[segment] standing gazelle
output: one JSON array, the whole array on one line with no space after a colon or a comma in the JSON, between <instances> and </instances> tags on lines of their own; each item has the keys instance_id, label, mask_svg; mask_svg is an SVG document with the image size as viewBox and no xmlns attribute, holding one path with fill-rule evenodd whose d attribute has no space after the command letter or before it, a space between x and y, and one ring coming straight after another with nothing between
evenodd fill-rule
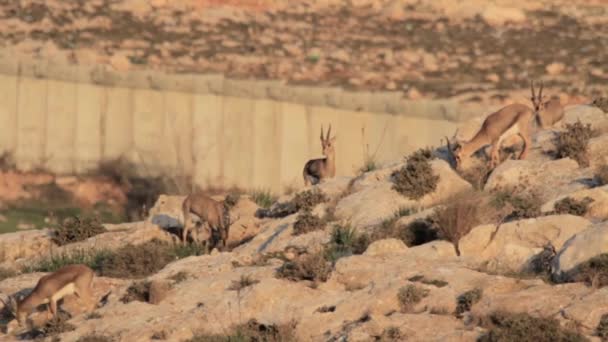
<instances>
[{"instance_id":1,"label":"standing gazelle","mask_svg":"<svg viewBox=\"0 0 608 342\"><path fill-rule=\"evenodd\" d=\"M546 129L563 119L565 113L564 109L559 98L553 98L545 101L543 94L543 83L541 82L538 94L535 93L534 83L532 80L531 85L531 100L538 124L542 129Z\"/></svg>"},{"instance_id":2,"label":"standing gazelle","mask_svg":"<svg viewBox=\"0 0 608 342\"><path fill-rule=\"evenodd\" d=\"M334 145L336 138L335 136L330 138L331 130L331 125L330 123L327 134L324 138L323 128L321 125L321 133L320 138L322 146L322 152L325 158L313 159L308 161L305 165L303 171L303 175L305 186L311 184L315 185L325 179L332 178L335 176L336 169L335 164L335 149Z\"/></svg>"},{"instance_id":3,"label":"standing gazelle","mask_svg":"<svg viewBox=\"0 0 608 342\"><path fill-rule=\"evenodd\" d=\"M182 204L182 211L184 226L182 232L182 242L186 244L188 233L193 228L189 213L193 213L201 219L203 225L207 225L209 230L204 230L204 239L207 244L207 248L214 248L216 244L214 233L219 236L222 251L227 247L227 243L230 225L230 214L228 209L223 202L219 202L204 194L200 193L192 193L185 198ZM210 247L208 242L211 240L213 242Z\"/></svg>"},{"instance_id":4,"label":"standing gazelle","mask_svg":"<svg viewBox=\"0 0 608 342\"><path fill-rule=\"evenodd\" d=\"M17 300L13 297L10 297L11 308L20 326L23 326L30 313L41 304L48 304L48 313L54 317L57 313L57 302L65 296L73 294L83 301L87 310L93 309L95 304L93 300L92 289L92 283L94 275L94 271L85 265L81 264L74 264L65 266L54 272L44 276L39 279L37 284L30 294L21 300Z\"/></svg>"}]
</instances>

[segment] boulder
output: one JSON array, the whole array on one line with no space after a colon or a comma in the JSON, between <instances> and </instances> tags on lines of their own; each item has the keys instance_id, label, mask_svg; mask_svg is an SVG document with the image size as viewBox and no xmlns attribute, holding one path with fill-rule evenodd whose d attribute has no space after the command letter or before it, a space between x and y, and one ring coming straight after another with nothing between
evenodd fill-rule
<instances>
[{"instance_id":1,"label":"boulder","mask_svg":"<svg viewBox=\"0 0 608 342\"><path fill-rule=\"evenodd\" d=\"M405 208L416 210L422 207L431 207L448 199L452 196L472 188L470 184L464 180L443 160L433 160L431 164L434 172L440 177L435 191L426 195L419 200L413 200L393 190L393 184L389 179L390 174L381 180L371 182L360 190L342 199L336 207L336 216L340 219L348 220L353 226L365 228L379 224L386 218L392 216L397 210Z\"/></svg>"},{"instance_id":2,"label":"boulder","mask_svg":"<svg viewBox=\"0 0 608 342\"><path fill-rule=\"evenodd\" d=\"M571 272L575 271L575 268L582 263L596 256L604 253L608 253L608 223L603 222L578 233L568 240L558 252L555 258L553 259L552 270L553 275L558 279L566 278Z\"/></svg>"},{"instance_id":3,"label":"boulder","mask_svg":"<svg viewBox=\"0 0 608 342\"><path fill-rule=\"evenodd\" d=\"M568 239L591 226L591 222L581 217L570 215L554 215L505 223L499 226L498 231L495 225L483 225L475 228L460 240L459 247L462 257L477 265L483 266L492 271L511 272L518 272L524 270L529 264L531 258L540 252L547 243L551 243L558 251Z\"/></svg>"}]
</instances>

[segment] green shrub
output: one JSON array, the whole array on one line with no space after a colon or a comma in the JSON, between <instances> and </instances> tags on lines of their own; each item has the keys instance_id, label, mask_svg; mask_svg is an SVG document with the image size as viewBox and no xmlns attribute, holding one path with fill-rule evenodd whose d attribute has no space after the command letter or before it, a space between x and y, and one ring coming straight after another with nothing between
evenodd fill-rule
<instances>
[{"instance_id":1,"label":"green shrub","mask_svg":"<svg viewBox=\"0 0 608 342\"><path fill-rule=\"evenodd\" d=\"M397 295L399 304L402 312L407 312L411 310L415 304L419 303L422 299L428 296L429 290L410 284L400 288Z\"/></svg>"},{"instance_id":2,"label":"green shrub","mask_svg":"<svg viewBox=\"0 0 608 342\"><path fill-rule=\"evenodd\" d=\"M342 257L353 255L362 254L367 248L370 243L370 239L368 235L364 234L360 234L353 228L349 225L341 226L343 225L335 225L331 235L331 239L325 250L326 259L334 263Z\"/></svg>"},{"instance_id":3,"label":"green shrub","mask_svg":"<svg viewBox=\"0 0 608 342\"><path fill-rule=\"evenodd\" d=\"M526 313L493 312L488 318L487 324L489 329L487 333L481 336L478 340L480 342L538 342L544 341L549 342L557 341L568 342L578 342L589 341L585 337L576 332L567 330L561 327L559 321L553 318L544 318L534 317Z\"/></svg>"},{"instance_id":4,"label":"green shrub","mask_svg":"<svg viewBox=\"0 0 608 342\"><path fill-rule=\"evenodd\" d=\"M566 197L554 203L554 211L558 214L567 214L579 216L583 216L587 213L589 209L589 205L593 202L593 199L589 197L586 197L580 200L576 200L570 197Z\"/></svg>"},{"instance_id":5,"label":"green shrub","mask_svg":"<svg viewBox=\"0 0 608 342\"><path fill-rule=\"evenodd\" d=\"M392 173L393 189L403 195L415 200L419 199L435 190L439 181L439 176L435 174L429 161L434 158L433 153L430 149L421 149L406 157L406 165L400 169Z\"/></svg>"},{"instance_id":6,"label":"green shrub","mask_svg":"<svg viewBox=\"0 0 608 342\"><path fill-rule=\"evenodd\" d=\"M57 245L62 246L71 243L82 241L99 234L106 232L106 230L97 218L89 217L82 218L76 216L65 219L61 225L54 230L53 240Z\"/></svg>"},{"instance_id":7,"label":"green shrub","mask_svg":"<svg viewBox=\"0 0 608 342\"><path fill-rule=\"evenodd\" d=\"M560 133L557 138L556 145L557 158L564 158L568 157L576 161L581 166L589 166L589 159L587 153L587 149L588 143L591 138L593 133L590 124L583 125L579 120L575 124L565 124L566 131Z\"/></svg>"},{"instance_id":8,"label":"green shrub","mask_svg":"<svg viewBox=\"0 0 608 342\"><path fill-rule=\"evenodd\" d=\"M266 190L256 190L251 193L251 197L252 199L259 207L264 208L269 208L276 202L277 198L277 197L273 195L270 191Z\"/></svg>"}]
</instances>

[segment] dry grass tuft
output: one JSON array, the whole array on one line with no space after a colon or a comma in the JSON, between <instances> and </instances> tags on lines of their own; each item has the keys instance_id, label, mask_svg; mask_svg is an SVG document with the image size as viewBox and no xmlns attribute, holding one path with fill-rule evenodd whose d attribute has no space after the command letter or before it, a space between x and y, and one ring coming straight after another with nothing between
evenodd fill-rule
<instances>
[{"instance_id":1,"label":"dry grass tuft","mask_svg":"<svg viewBox=\"0 0 608 342\"><path fill-rule=\"evenodd\" d=\"M566 197L554 203L554 209L555 213L560 214L567 214L579 216L583 216L589 211L589 205L594 201L591 197L586 197L580 200L576 200L570 197Z\"/></svg>"},{"instance_id":2,"label":"dry grass tuft","mask_svg":"<svg viewBox=\"0 0 608 342\"><path fill-rule=\"evenodd\" d=\"M106 232L106 230L97 218L89 217L82 218L76 216L65 219L61 225L54 230L53 240L57 245L62 246L71 243L83 241L89 238Z\"/></svg>"},{"instance_id":3,"label":"dry grass tuft","mask_svg":"<svg viewBox=\"0 0 608 342\"><path fill-rule=\"evenodd\" d=\"M414 305L420 302L423 298L427 297L430 291L429 290L415 285L410 284L400 288L397 295L400 308L403 313L408 312L412 309Z\"/></svg>"},{"instance_id":4,"label":"dry grass tuft","mask_svg":"<svg viewBox=\"0 0 608 342\"><path fill-rule=\"evenodd\" d=\"M299 235L304 234L315 231L324 229L326 225L325 221L312 213L311 210L304 210L299 213L296 221L293 228L293 235Z\"/></svg>"},{"instance_id":5,"label":"dry grass tuft","mask_svg":"<svg viewBox=\"0 0 608 342\"><path fill-rule=\"evenodd\" d=\"M125 294L121 299L121 302L125 304L134 301L149 302L150 297L150 293L151 281L140 281L134 283L130 285Z\"/></svg>"},{"instance_id":6,"label":"dry grass tuft","mask_svg":"<svg viewBox=\"0 0 608 342\"><path fill-rule=\"evenodd\" d=\"M474 289L466 292L460 295L457 300L456 315L459 316L466 312L471 310L472 306L481 300L483 293L482 289L478 288Z\"/></svg>"},{"instance_id":7,"label":"dry grass tuft","mask_svg":"<svg viewBox=\"0 0 608 342\"><path fill-rule=\"evenodd\" d=\"M222 335L197 334L192 338L184 342L239 342L243 341L252 342L279 342L296 341L295 334L296 323L293 322L288 324L280 325L268 325L262 324L254 320L247 321L247 323L233 327L231 332Z\"/></svg>"},{"instance_id":8,"label":"dry grass tuft","mask_svg":"<svg viewBox=\"0 0 608 342\"><path fill-rule=\"evenodd\" d=\"M259 280L254 279L249 275L240 275L242 276L238 279L240 280L233 281L228 289L228 290L235 291L239 292L246 288L254 285L260 282L259 281Z\"/></svg>"}]
</instances>

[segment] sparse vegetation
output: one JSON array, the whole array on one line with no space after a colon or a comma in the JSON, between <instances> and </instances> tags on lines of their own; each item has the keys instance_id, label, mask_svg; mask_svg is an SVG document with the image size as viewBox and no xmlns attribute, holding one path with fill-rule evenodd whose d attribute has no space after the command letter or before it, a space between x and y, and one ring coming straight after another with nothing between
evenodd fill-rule
<instances>
[{"instance_id":1,"label":"sparse vegetation","mask_svg":"<svg viewBox=\"0 0 608 342\"><path fill-rule=\"evenodd\" d=\"M139 281L135 282L128 287L126 292L121 299L121 303L128 303L134 301L149 302L150 296L150 281Z\"/></svg>"},{"instance_id":2,"label":"sparse vegetation","mask_svg":"<svg viewBox=\"0 0 608 342\"><path fill-rule=\"evenodd\" d=\"M24 267L22 271L25 273L40 272L53 272L67 265L74 264L84 264L95 270L99 269L99 266L102 260L113 252L106 250L90 250L78 249L69 252L65 252L58 254L52 254L48 257L39 259Z\"/></svg>"},{"instance_id":3,"label":"sparse vegetation","mask_svg":"<svg viewBox=\"0 0 608 342\"><path fill-rule=\"evenodd\" d=\"M71 243L82 241L99 234L106 232L106 230L96 217L86 217L82 218L77 216L73 216L65 219L54 231L53 241L60 246L62 246Z\"/></svg>"},{"instance_id":4,"label":"sparse vegetation","mask_svg":"<svg viewBox=\"0 0 608 342\"><path fill-rule=\"evenodd\" d=\"M259 207L264 208L269 208L276 202L277 198L276 196L272 194L269 190L256 190L251 193L251 198Z\"/></svg>"},{"instance_id":5,"label":"sparse vegetation","mask_svg":"<svg viewBox=\"0 0 608 342\"><path fill-rule=\"evenodd\" d=\"M397 295L400 308L402 312L408 312L412 309L414 305L420 302L423 298L427 297L430 291L427 289L419 287L415 285L410 284L400 288Z\"/></svg>"},{"instance_id":6,"label":"sparse vegetation","mask_svg":"<svg viewBox=\"0 0 608 342\"><path fill-rule=\"evenodd\" d=\"M325 258L333 263L342 257L359 254L362 254L367 248L370 242L370 239L367 234L361 234L349 225L335 225L331 235L331 239L325 250Z\"/></svg>"},{"instance_id":7,"label":"sparse vegetation","mask_svg":"<svg viewBox=\"0 0 608 342\"><path fill-rule=\"evenodd\" d=\"M399 328L395 326L392 326L385 328L379 338L378 341L383 342L391 342L402 341L406 339L406 338L401 332Z\"/></svg>"},{"instance_id":8,"label":"sparse vegetation","mask_svg":"<svg viewBox=\"0 0 608 342\"><path fill-rule=\"evenodd\" d=\"M596 288L603 287L608 285L608 253L603 253L592 258L577 267L576 271L572 275L571 280L577 282L584 282L589 285Z\"/></svg>"},{"instance_id":9,"label":"sparse vegetation","mask_svg":"<svg viewBox=\"0 0 608 342\"><path fill-rule=\"evenodd\" d=\"M433 192L436 188L439 181L439 176L434 173L430 162L434 157L431 149L421 149L416 151L406 158L406 165L392 174L393 183L393 189L403 195L415 200L422 198L426 194Z\"/></svg>"},{"instance_id":10,"label":"sparse vegetation","mask_svg":"<svg viewBox=\"0 0 608 342\"><path fill-rule=\"evenodd\" d=\"M487 319L485 323L490 330L478 339L479 342L534 342L547 341L578 342L589 341L585 337L576 332L562 328L558 320L553 318L548 318L534 317L526 313L493 312Z\"/></svg>"},{"instance_id":11,"label":"sparse vegetation","mask_svg":"<svg viewBox=\"0 0 608 342\"><path fill-rule=\"evenodd\" d=\"M230 333L222 335L213 335L202 333L197 334L192 338L184 342L239 342L243 341L252 342L257 341L262 342L278 342L295 341L295 323L291 323L283 325L268 325L262 324L254 320L247 321L247 323L233 327Z\"/></svg>"},{"instance_id":12,"label":"sparse vegetation","mask_svg":"<svg viewBox=\"0 0 608 342\"><path fill-rule=\"evenodd\" d=\"M428 219L417 219L405 225L398 224L398 220L401 216L396 215L388 219L384 220L380 226L376 227L372 233L370 238L372 242L382 239L393 238L399 239L405 243L408 247L417 246L437 239L437 231L433 223Z\"/></svg>"},{"instance_id":13,"label":"sparse vegetation","mask_svg":"<svg viewBox=\"0 0 608 342\"><path fill-rule=\"evenodd\" d=\"M169 277L168 279L172 280L175 284L178 284L188 279L189 278L189 274L188 273L184 271L179 271L181 272L178 272Z\"/></svg>"},{"instance_id":14,"label":"sparse vegetation","mask_svg":"<svg viewBox=\"0 0 608 342\"><path fill-rule=\"evenodd\" d=\"M589 123L585 125L578 121L573 124L565 124L566 131L560 133L557 138L556 145L556 154L557 158L564 158L568 157L576 161L581 166L585 167L589 165L589 161L587 153L587 148L589 140L592 138L593 132Z\"/></svg>"},{"instance_id":15,"label":"sparse vegetation","mask_svg":"<svg viewBox=\"0 0 608 342\"><path fill-rule=\"evenodd\" d=\"M316 206L321 203L327 202L328 200L327 196L318 188L314 188L312 189L297 193L294 198L293 202L298 210L312 210Z\"/></svg>"},{"instance_id":16,"label":"sparse vegetation","mask_svg":"<svg viewBox=\"0 0 608 342\"><path fill-rule=\"evenodd\" d=\"M543 203L542 199L536 192L513 188L514 189L502 189L495 192L491 203L496 210L505 211L508 212L504 218L505 221L520 219L533 218L541 215L541 207Z\"/></svg>"},{"instance_id":17,"label":"sparse vegetation","mask_svg":"<svg viewBox=\"0 0 608 342\"><path fill-rule=\"evenodd\" d=\"M456 315L459 316L465 312L470 311L473 305L480 301L482 297L483 293L482 289L476 287L475 289L465 292L458 297L457 300Z\"/></svg>"},{"instance_id":18,"label":"sparse vegetation","mask_svg":"<svg viewBox=\"0 0 608 342\"><path fill-rule=\"evenodd\" d=\"M239 292L246 288L254 285L260 282L257 280L253 278L249 275L240 275L242 276L238 279L240 280L233 281L228 289L228 290L235 291Z\"/></svg>"},{"instance_id":19,"label":"sparse vegetation","mask_svg":"<svg viewBox=\"0 0 608 342\"><path fill-rule=\"evenodd\" d=\"M603 112L608 114L608 97L597 97L599 98L595 98L592 102L592 106L593 105L602 110Z\"/></svg>"},{"instance_id":20,"label":"sparse vegetation","mask_svg":"<svg viewBox=\"0 0 608 342\"><path fill-rule=\"evenodd\" d=\"M604 185L608 185L608 165L601 165L597 170L595 176L596 182L597 180L598 185L602 186Z\"/></svg>"},{"instance_id":21,"label":"sparse vegetation","mask_svg":"<svg viewBox=\"0 0 608 342\"><path fill-rule=\"evenodd\" d=\"M4 280L5 279L11 278L17 275L17 272L11 269L0 267L0 281Z\"/></svg>"},{"instance_id":22,"label":"sparse vegetation","mask_svg":"<svg viewBox=\"0 0 608 342\"><path fill-rule=\"evenodd\" d=\"M593 202L593 199L589 197L586 197L580 200L577 200L570 197L566 197L554 203L554 209L555 213L560 214L568 214L572 215L583 216L587 213L589 209L589 205Z\"/></svg>"},{"instance_id":23,"label":"sparse vegetation","mask_svg":"<svg viewBox=\"0 0 608 342\"><path fill-rule=\"evenodd\" d=\"M595 335L599 337L604 341L608 341L608 313L604 314L603 314L595 330Z\"/></svg>"},{"instance_id":24,"label":"sparse vegetation","mask_svg":"<svg viewBox=\"0 0 608 342\"><path fill-rule=\"evenodd\" d=\"M305 234L310 232L324 229L326 225L326 222L313 213L308 209L300 212L295 223L293 227L293 235L298 235Z\"/></svg>"},{"instance_id":25,"label":"sparse vegetation","mask_svg":"<svg viewBox=\"0 0 608 342\"><path fill-rule=\"evenodd\" d=\"M93 334L89 334L91 335L86 335L79 338L76 342L113 342L114 340L113 338L103 335Z\"/></svg>"},{"instance_id":26,"label":"sparse vegetation","mask_svg":"<svg viewBox=\"0 0 608 342\"><path fill-rule=\"evenodd\" d=\"M471 231L475 227L483 222L481 215L482 208L480 207L482 200L482 194L473 192L461 194L456 196L450 201L435 211L432 218L436 225L438 230L438 234L440 238L451 242L454 246L457 255L460 255L459 243L460 239Z\"/></svg>"},{"instance_id":27,"label":"sparse vegetation","mask_svg":"<svg viewBox=\"0 0 608 342\"><path fill-rule=\"evenodd\" d=\"M326 259L324 251L311 254L300 257L293 261L286 261L281 267L277 269L276 276L279 278L283 278L294 281L305 280L315 282L323 282L327 280L333 268L331 262Z\"/></svg>"}]
</instances>

